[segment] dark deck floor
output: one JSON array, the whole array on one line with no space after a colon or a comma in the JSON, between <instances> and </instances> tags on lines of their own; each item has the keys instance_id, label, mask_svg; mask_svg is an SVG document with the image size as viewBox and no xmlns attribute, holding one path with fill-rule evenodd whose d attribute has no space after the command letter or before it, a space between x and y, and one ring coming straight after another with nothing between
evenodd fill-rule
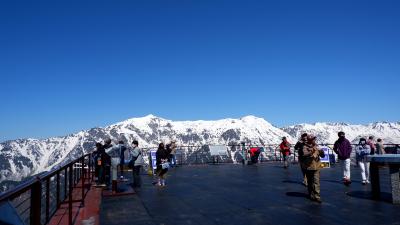
<instances>
[{"instance_id":1,"label":"dark deck floor","mask_svg":"<svg viewBox=\"0 0 400 225\"><path fill-rule=\"evenodd\" d=\"M167 187L159 188L152 185L150 177L143 175L144 185L138 195L103 198L100 215L100 224L133 224L169 224L173 225L182 224L305 224L325 224L400 224L400 207L385 201L375 201L368 199L370 187L361 185L359 172L358 168L352 168L352 176L353 184L349 187L345 187L340 181L340 167L325 169L321 170L321 190L322 204L310 202L306 197L306 189L301 183L301 173L297 164L287 170L283 169L279 163L265 163L254 166L230 165L186 166L172 169L167 180ZM389 192L387 169L382 172L382 188L383 192ZM390 198L390 194L386 194L386 198Z\"/></svg>"}]
</instances>

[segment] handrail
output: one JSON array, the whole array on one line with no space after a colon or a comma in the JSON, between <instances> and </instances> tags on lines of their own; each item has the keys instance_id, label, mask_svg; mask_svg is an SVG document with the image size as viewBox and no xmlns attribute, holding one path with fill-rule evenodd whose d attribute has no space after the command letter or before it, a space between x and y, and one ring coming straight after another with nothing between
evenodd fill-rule
<instances>
[{"instance_id":1,"label":"handrail","mask_svg":"<svg viewBox=\"0 0 400 225\"><path fill-rule=\"evenodd\" d=\"M61 166L51 170L35 176L26 181L21 183L11 190L4 192L0 194L0 201L3 201L14 197L15 194L18 195L25 192L30 189L33 184L39 180L40 181L47 180L45 179L50 178L57 174L57 172L61 172L62 171L66 168L70 167L71 164L74 164L78 162L82 157L86 157L92 154L88 153L76 159Z\"/></svg>"},{"instance_id":2,"label":"handrail","mask_svg":"<svg viewBox=\"0 0 400 225\"><path fill-rule=\"evenodd\" d=\"M13 201L29 191L31 196L23 200L23 204L16 203L18 207L28 202L29 206L30 207L22 209L25 214L29 208L30 214L28 218L31 225L44 224L49 223L56 210L58 210L63 202L68 204L68 218L69 224L73 224L72 213L72 202L79 202L84 206L85 190L85 180L91 181L93 177L91 174L93 165L91 162L91 153L87 153L75 159L49 171L36 175L28 180L18 185L14 188L10 190L0 194L0 202L5 201ZM81 199L77 200L78 199L73 200L72 195L73 190L80 181L82 192ZM50 187L51 182L56 182L56 193L50 194ZM56 208L50 208L50 204L51 196L53 196L52 201L56 202ZM64 180L64 185L64 196L61 196L60 186ZM66 177L61 182L60 175ZM80 164L79 168L74 165Z\"/></svg>"}]
</instances>

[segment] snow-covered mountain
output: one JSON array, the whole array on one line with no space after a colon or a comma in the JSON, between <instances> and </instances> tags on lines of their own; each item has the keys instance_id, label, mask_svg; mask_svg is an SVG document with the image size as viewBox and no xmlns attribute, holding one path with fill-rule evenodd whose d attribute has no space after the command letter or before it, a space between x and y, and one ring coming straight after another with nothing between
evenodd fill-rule
<instances>
[{"instance_id":1,"label":"snow-covered mountain","mask_svg":"<svg viewBox=\"0 0 400 225\"><path fill-rule=\"evenodd\" d=\"M94 149L95 143L103 140L108 137L115 141L120 140L130 143L135 139L139 141L141 147L150 147L157 146L159 142L165 142L174 138L181 145L226 144L239 144L241 140L255 145L278 144L283 136L287 136L291 142L295 142L298 136L305 131L315 134L319 137L319 142L332 143L336 140L337 132L343 130L352 141L361 135L366 136L371 135L384 138L386 142L400 143L400 123L375 123L367 125L355 125L324 123L303 124L282 128L275 127L265 120L252 116L248 116L238 119L225 119L214 121L172 121L151 115L131 119L102 128L95 128L62 137L57 137L40 140L36 139L23 139L8 141L0 143L0 185L0 192L8 184L13 183L27 177L50 169L56 165L73 159Z\"/></svg>"},{"instance_id":2,"label":"snow-covered mountain","mask_svg":"<svg viewBox=\"0 0 400 225\"><path fill-rule=\"evenodd\" d=\"M373 136L377 138L382 138L386 144L400 143L400 123L377 122L366 125L352 125L344 123L325 123L303 124L296 125L283 128L281 129L283 130L293 137L299 137L303 132L311 133L316 135L319 143L333 143L338 139L337 133L341 131L345 132L347 138L353 143L358 143L360 137L364 137Z\"/></svg>"}]
</instances>

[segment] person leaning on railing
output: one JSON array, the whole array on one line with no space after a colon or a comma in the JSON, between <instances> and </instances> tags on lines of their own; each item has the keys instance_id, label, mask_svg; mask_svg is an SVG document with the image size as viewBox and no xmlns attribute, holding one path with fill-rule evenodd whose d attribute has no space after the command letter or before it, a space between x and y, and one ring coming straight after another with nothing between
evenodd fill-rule
<instances>
[{"instance_id":1,"label":"person leaning on railing","mask_svg":"<svg viewBox=\"0 0 400 225\"><path fill-rule=\"evenodd\" d=\"M303 159L301 163L302 168L306 171L307 182L308 184L307 186L310 200L321 203L320 190L320 172L321 166L320 157L325 157L324 151L321 150L316 143L316 137L313 135L308 135L307 140L303 148Z\"/></svg>"}]
</instances>

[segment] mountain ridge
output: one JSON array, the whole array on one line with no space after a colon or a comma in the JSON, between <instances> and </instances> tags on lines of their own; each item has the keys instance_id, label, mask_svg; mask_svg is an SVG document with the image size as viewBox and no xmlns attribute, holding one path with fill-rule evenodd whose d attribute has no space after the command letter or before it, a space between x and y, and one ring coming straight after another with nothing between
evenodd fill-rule
<instances>
[{"instance_id":1,"label":"mountain ridge","mask_svg":"<svg viewBox=\"0 0 400 225\"><path fill-rule=\"evenodd\" d=\"M353 142L361 135L366 136L372 135L384 138L387 143L400 143L400 122L375 122L364 125L354 125L343 123L332 123L326 122L310 124L304 123L280 128L273 125L263 118L250 115L236 119L228 118L216 120L173 121L150 114L143 117L131 118L103 127L97 127L62 136L39 139L30 138L24 139L8 140L0 143L0 181L18 181L28 176L48 170L59 164L73 159L92 150L96 142L101 141L108 137L115 141L120 139L130 144L134 139L139 141L141 147L154 147L161 141L165 142L171 139L176 139L180 145L229 144L237 144L243 141L257 145L276 144L280 142L282 136L287 136L290 142L295 142L302 132L309 132L317 135L319 142L332 143L336 138L337 132L343 130Z\"/></svg>"}]
</instances>

